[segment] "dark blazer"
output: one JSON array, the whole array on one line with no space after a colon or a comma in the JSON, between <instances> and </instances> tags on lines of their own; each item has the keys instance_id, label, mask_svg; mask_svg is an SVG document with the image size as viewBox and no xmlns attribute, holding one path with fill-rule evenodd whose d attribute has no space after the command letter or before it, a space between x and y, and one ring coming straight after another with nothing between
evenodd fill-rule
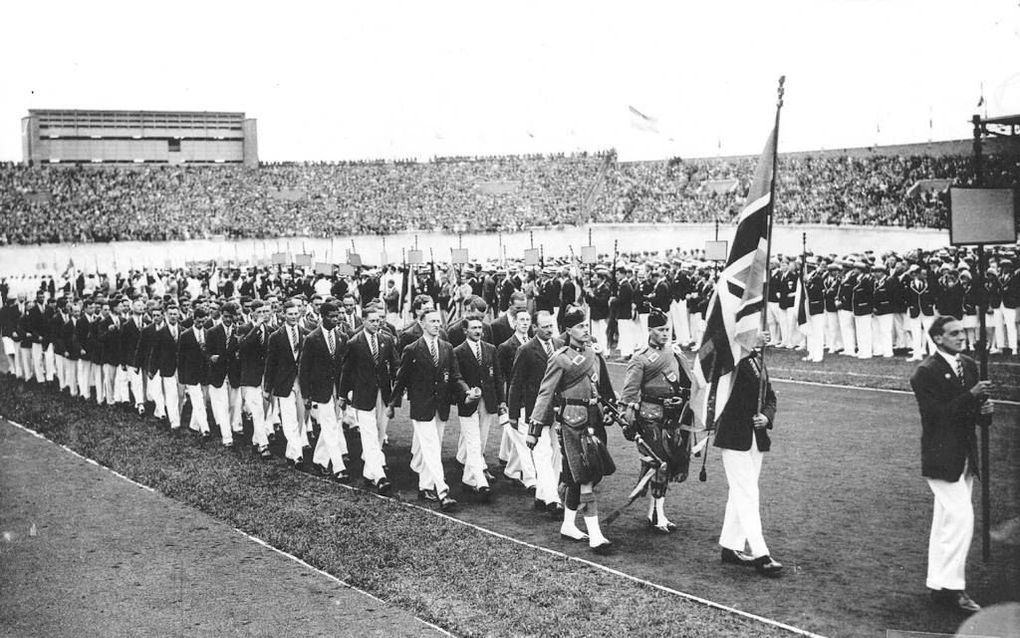
<instances>
[{"instance_id":1,"label":"dark blazer","mask_svg":"<svg viewBox=\"0 0 1020 638\"><path fill-rule=\"evenodd\" d=\"M178 382L183 385L208 385L209 362L208 343L208 334L206 330L204 345L200 344L193 328L179 334L178 355Z\"/></svg>"},{"instance_id":2,"label":"dark blazer","mask_svg":"<svg viewBox=\"0 0 1020 638\"><path fill-rule=\"evenodd\" d=\"M462 318L449 328L446 339L455 348L466 341L466 322ZM491 327L488 323L483 323L483 329L482 340L491 343L493 338L491 332Z\"/></svg>"},{"instance_id":3,"label":"dark blazer","mask_svg":"<svg viewBox=\"0 0 1020 638\"><path fill-rule=\"evenodd\" d=\"M221 388L225 380L229 379L232 386L238 387L240 372L237 357L238 338L236 325L232 326L230 340L227 339L226 329L223 324L219 324L206 331L206 350L210 358L207 383L217 388ZM218 355L219 359L214 364L211 360L212 355Z\"/></svg>"},{"instance_id":4,"label":"dark blazer","mask_svg":"<svg viewBox=\"0 0 1020 638\"><path fill-rule=\"evenodd\" d=\"M777 402L766 371L766 391L761 411L768 419L767 428L755 430L752 419L757 410L759 387L759 376L750 359L745 357L737 366L735 379L730 396L722 413L716 420L716 432L714 446L726 449L745 451L750 450L753 432L759 451L764 452L770 450L770 438L767 431L773 429Z\"/></svg>"},{"instance_id":5,"label":"dark blazer","mask_svg":"<svg viewBox=\"0 0 1020 638\"><path fill-rule=\"evenodd\" d=\"M83 313L78 319L75 326L75 333L76 339L84 354L79 357L88 361L92 361L92 352L88 350L91 346L89 341L91 333L91 322Z\"/></svg>"},{"instance_id":6,"label":"dark blazer","mask_svg":"<svg viewBox=\"0 0 1020 638\"><path fill-rule=\"evenodd\" d=\"M355 409L366 411L375 409L379 392L383 402L388 405L391 401L393 381L398 370L399 362L393 338L381 330L376 333L379 353L378 365L373 359L366 332L362 331L348 343L346 355L342 363L339 392L341 397L347 397L351 393L351 403Z\"/></svg>"},{"instance_id":7,"label":"dark blazer","mask_svg":"<svg viewBox=\"0 0 1020 638\"><path fill-rule=\"evenodd\" d=\"M616 299L617 318L627 320L634 318L634 302L635 294L632 280L628 278L620 282Z\"/></svg>"},{"instance_id":8,"label":"dark blazer","mask_svg":"<svg viewBox=\"0 0 1020 638\"><path fill-rule=\"evenodd\" d=\"M316 403L328 403L338 389L338 383L342 361L346 347L347 338L341 330L334 331L334 353L330 354L323 328L319 326L305 338L299 360L298 378L302 396L305 400L310 399Z\"/></svg>"},{"instance_id":9,"label":"dark blazer","mask_svg":"<svg viewBox=\"0 0 1020 638\"><path fill-rule=\"evenodd\" d=\"M534 337L526 344L518 349L512 368L508 394L508 406L511 419L517 418L523 406L525 413L525 417L530 418L548 362L548 357L539 339ZM551 345L554 353L562 344L554 337Z\"/></svg>"},{"instance_id":10,"label":"dark blazer","mask_svg":"<svg viewBox=\"0 0 1020 638\"><path fill-rule=\"evenodd\" d=\"M513 366L518 349L521 347L522 343L515 333L496 347L496 354L497 364L499 368L501 377L504 383L504 392L507 397L509 394L509 387L512 376Z\"/></svg>"},{"instance_id":11,"label":"dark blazer","mask_svg":"<svg viewBox=\"0 0 1020 638\"><path fill-rule=\"evenodd\" d=\"M910 380L920 411L922 431L921 443L922 455L922 476L954 482L960 478L963 472L965 460L969 460L968 466L976 473L978 467L975 428L981 418L979 410L982 400L968 392L978 382L978 369L973 359L961 354L964 376L962 386L953 368L940 354L934 353L919 364Z\"/></svg>"},{"instance_id":12,"label":"dark blazer","mask_svg":"<svg viewBox=\"0 0 1020 638\"><path fill-rule=\"evenodd\" d=\"M491 322L489 326L490 338L490 343L497 347L511 337L514 333L514 329L511 325L508 316L503 312L498 318Z\"/></svg>"},{"instance_id":13,"label":"dark blazer","mask_svg":"<svg viewBox=\"0 0 1020 638\"><path fill-rule=\"evenodd\" d=\"M133 315L122 321L121 328L119 333L120 341L120 363L127 366L138 367L136 361L136 355L141 337L141 331L136 324Z\"/></svg>"},{"instance_id":14,"label":"dark blazer","mask_svg":"<svg viewBox=\"0 0 1020 638\"><path fill-rule=\"evenodd\" d=\"M294 356L287 330L287 324L283 324L268 339L264 377L263 382L265 390L274 396L281 397L289 396L293 390L294 384L297 379L299 361L305 336L299 328L298 358Z\"/></svg>"},{"instance_id":15,"label":"dark blazer","mask_svg":"<svg viewBox=\"0 0 1020 638\"><path fill-rule=\"evenodd\" d=\"M392 405L398 405L406 388L410 405L410 419L417 421L429 421L437 417L442 421L448 420L451 405L457 397L467 392L468 388L461 378L452 346L441 338L437 340L439 366L435 365L424 336L404 349L393 392Z\"/></svg>"},{"instance_id":16,"label":"dark blazer","mask_svg":"<svg viewBox=\"0 0 1020 638\"><path fill-rule=\"evenodd\" d=\"M170 333L169 324L164 323L162 327L154 333L150 364L150 368L159 372L160 376L165 378L174 376L177 371L177 358L179 340L185 330L177 323L178 337L176 341Z\"/></svg>"},{"instance_id":17,"label":"dark blazer","mask_svg":"<svg viewBox=\"0 0 1020 638\"><path fill-rule=\"evenodd\" d=\"M154 374L157 370L152 361L152 354L156 335L158 328L155 322L151 322L144 326L141 332L134 354L134 361L133 365L145 373Z\"/></svg>"},{"instance_id":18,"label":"dark blazer","mask_svg":"<svg viewBox=\"0 0 1020 638\"><path fill-rule=\"evenodd\" d=\"M53 346L54 355L63 356L66 354L67 348L64 329L65 324L63 316L60 312L55 312L51 318L49 318L47 327L49 336L49 341Z\"/></svg>"},{"instance_id":19,"label":"dark blazer","mask_svg":"<svg viewBox=\"0 0 1020 638\"><path fill-rule=\"evenodd\" d=\"M478 342L481 348L482 362L478 360L474 354L469 343L466 341L454 349L458 365L463 381L469 388L478 387L482 389L482 397L477 401L465 402L463 395L458 404L458 416L471 416L478 408L479 402L483 402L487 411L492 414L497 413L499 406L505 402L505 392L504 383L496 357L496 348L491 344L484 341Z\"/></svg>"},{"instance_id":20,"label":"dark blazer","mask_svg":"<svg viewBox=\"0 0 1020 638\"><path fill-rule=\"evenodd\" d=\"M78 339L78 333L76 327L76 321L73 317L69 317L68 321L61 326L61 341L63 342L65 350L65 355L69 360L76 361L80 358L82 350L82 345Z\"/></svg>"},{"instance_id":21,"label":"dark blazer","mask_svg":"<svg viewBox=\"0 0 1020 638\"><path fill-rule=\"evenodd\" d=\"M33 302L28 308L25 314L26 316L25 326L27 331L31 333L33 343L45 344L46 340L47 325L46 318L43 309Z\"/></svg>"},{"instance_id":22,"label":"dark blazer","mask_svg":"<svg viewBox=\"0 0 1020 638\"><path fill-rule=\"evenodd\" d=\"M363 321L362 317L357 312L353 313L354 325L353 331L351 328L349 322L349 317L345 312L341 312L338 326L348 339L356 333L361 328Z\"/></svg>"},{"instance_id":23,"label":"dark blazer","mask_svg":"<svg viewBox=\"0 0 1020 638\"><path fill-rule=\"evenodd\" d=\"M399 357L402 354L405 348L419 339L423 336L423 329L418 321L413 321L410 325L403 329L399 334L397 340L397 353ZM448 336L445 330L440 329L439 340L449 341Z\"/></svg>"},{"instance_id":24,"label":"dark blazer","mask_svg":"<svg viewBox=\"0 0 1020 638\"><path fill-rule=\"evenodd\" d=\"M119 365L121 357L120 348L119 323L115 326L113 314L111 316L101 319L93 328L96 335L96 339L100 345L101 357L99 362L105 365Z\"/></svg>"},{"instance_id":25,"label":"dark blazer","mask_svg":"<svg viewBox=\"0 0 1020 638\"><path fill-rule=\"evenodd\" d=\"M271 332L267 325L263 333L255 324L246 324L239 327L237 333L238 337L237 358L239 365L239 386L248 387L262 387L265 368L268 343Z\"/></svg>"}]
</instances>

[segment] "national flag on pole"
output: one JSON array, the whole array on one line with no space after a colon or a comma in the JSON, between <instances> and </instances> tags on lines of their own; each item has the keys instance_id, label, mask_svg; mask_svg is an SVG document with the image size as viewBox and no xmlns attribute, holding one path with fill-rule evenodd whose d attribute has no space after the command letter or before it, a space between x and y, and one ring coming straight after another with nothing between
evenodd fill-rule
<instances>
[{"instance_id":1,"label":"national flag on pole","mask_svg":"<svg viewBox=\"0 0 1020 638\"><path fill-rule=\"evenodd\" d=\"M767 260L769 226L773 205L771 198L777 130L773 129L767 141L735 233L731 250L726 265L720 274L706 314L706 326L694 363L694 385L691 402L696 419L703 428L714 429L716 419L722 412L729 398L737 364L751 353L760 333L760 318L764 302L763 296L765 280L768 275Z\"/></svg>"},{"instance_id":2,"label":"national flag on pole","mask_svg":"<svg viewBox=\"0 0 1020 638\"><path fill-rule=\"evenodd\" d=\"M795 306L797 309L797 326L803 334L807 335L808 331L808 324L810 320L807 303L806 284L804 277L805 271L805 265L802 260L800 265L796 291L795 296Z\"/></svg>"},{"instance_id":3,"label":"national flag on pole","mask_svg":"<svg viewBox=\"0 0 1020 638\"><path fill-rule=\"evenodd\" d=\"M632 106L628 106L631 118L631 126L635 129L656 134L659 132L657 119L649 116L643 113Z\"/></svg>"}]
</instances>

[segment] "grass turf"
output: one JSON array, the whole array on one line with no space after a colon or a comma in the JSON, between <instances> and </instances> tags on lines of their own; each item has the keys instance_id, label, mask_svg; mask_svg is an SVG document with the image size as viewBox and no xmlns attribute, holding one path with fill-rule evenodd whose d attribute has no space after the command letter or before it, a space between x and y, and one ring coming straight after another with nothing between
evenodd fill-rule
<instances>
[{"instance_id":1,"label":"grass turf","mask_svg":"<svg viewBox=\"0 0 1020 638\"><path fill-rule=\"evenodd\" d=\"M214 444L203 446L193 439L170 440L166 432L155 433L154 422L120 408L97 407L41 387L4 378L0 380L0 409L5 416L168 496L195 507L417 615L461 635L543 635L584 636L600 634L703 636L772 636L786 634L782 630L686 600L570 560L489 536L476 530L358 491L344 489L290 470L278 462L265 463L245 455L226 454Z\"/></svg>"}]
</instances>

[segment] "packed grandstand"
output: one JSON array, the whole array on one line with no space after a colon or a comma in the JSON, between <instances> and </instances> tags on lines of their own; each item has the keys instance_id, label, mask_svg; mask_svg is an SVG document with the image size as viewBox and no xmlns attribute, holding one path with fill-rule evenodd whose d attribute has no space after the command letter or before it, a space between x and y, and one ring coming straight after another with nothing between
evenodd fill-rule
<instances>
[{"instance_id":1,"label":"packed grandstand","mask_svg":"<svg viewBox=\"0 0 1020 638\"><path fill-rule=\"evenodd\" d=\"M611 152L471 158L435 158L430 161L379 161L324 163L264 163L256 169L232 166L108 168L0 165L0 245L131 240L180 240L219 236L246 238L387 234L411 230L446 232L511 232L533 227L574 225L595 222L729 222L737 212L751 181L755 158L674 159L655 162L622 162ZM816 152L780 156L776 222L943 228L948 226L946 186L974 184L975 160L955 144L956 154L896 152ZM1020 182L1020 151L985 155L981 169L986 185L1012 185Z\"/></svg>"}]
</instances>

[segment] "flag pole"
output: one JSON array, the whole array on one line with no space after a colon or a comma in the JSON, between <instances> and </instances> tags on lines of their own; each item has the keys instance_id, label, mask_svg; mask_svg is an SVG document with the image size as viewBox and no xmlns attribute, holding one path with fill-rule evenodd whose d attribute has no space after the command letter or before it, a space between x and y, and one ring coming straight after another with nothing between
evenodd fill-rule
<instances>
[{"instance_id":1,"label":"flag pole","mask_svg":"<svg viewBox=\"0 0 1020 638\"><path fill-rule=\"evenodd\" d=\"M767 226L765 269L762 293L762 306L760 322L760 328L763 333L767 330L767 314L768 306L772 233L774 214L776 205L775 196L776 177L778 166L778 146L780 115L783 104L785 75L778 78L777 99L773 139L773 164L770 182L769 211ZM760 348L762 371L759 380L759 386L757 406L757 413L761 412L766 390L765 357L766 349L764 345Z\"/></svg>"}]
</instances>

